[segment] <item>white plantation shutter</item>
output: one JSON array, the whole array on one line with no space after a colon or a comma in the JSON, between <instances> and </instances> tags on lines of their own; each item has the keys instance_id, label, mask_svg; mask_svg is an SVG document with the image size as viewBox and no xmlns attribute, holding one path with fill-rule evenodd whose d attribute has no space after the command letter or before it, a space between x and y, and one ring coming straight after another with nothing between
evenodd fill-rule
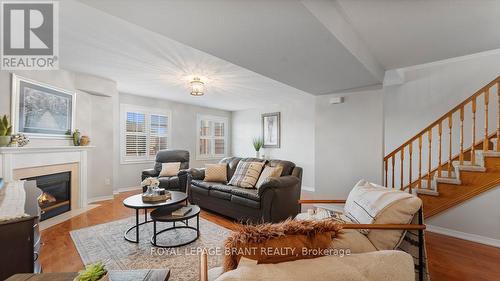
<instances>
[{"instance_id":1,"label":"white plantation shutter","mask_svg":"<svg viewBox=\"0 0 500 281\"><path fill-rule=\"evenodd\" d=\"M198 144L197 157L201 159L214 158L221 158L226 156L227 136L227 118L214 116L198 115Z\"/></svg>"},{"instance_id":2,"label":"white plantation shutter","mask_svg":"<svg viewBox=\"0 0 500 281\"><path fill-rule=\"evenodd\" d=\"M147 138L146 125L146 115L142 113L134 112L126 112L126 135L125 133L126 140L126 157L142 157L146 155Z\"/></svg>"},{"instance_id":3,"label":"white plantation shutter","mask_svg":"<svg viewBox=\"0 0 500 281\"><path fill-rule=\"evenodd\" d=\"M149 156L154 158L159 150L166 149L167 147L168 117L161 115L155 115L153 114L149 116L151 121L150 124L150 137L149 152Z\"/></svg>"},{"instance_id":4,"label":"white plantation shutter","mask_svg":"<svg viewBox=\"0 0 500 281\"><path fill-rule=\"evenodd\" d=\"M157 153L160 150L168 148L169 140L169 130L170 114L162 114L150 113L148 108L142 108L130 105L122 105L122 138L121 142L122 158L122 162L138 162L154 160ZM156 112L161 110L152 110Z\"/></svg>"}]
</instances>

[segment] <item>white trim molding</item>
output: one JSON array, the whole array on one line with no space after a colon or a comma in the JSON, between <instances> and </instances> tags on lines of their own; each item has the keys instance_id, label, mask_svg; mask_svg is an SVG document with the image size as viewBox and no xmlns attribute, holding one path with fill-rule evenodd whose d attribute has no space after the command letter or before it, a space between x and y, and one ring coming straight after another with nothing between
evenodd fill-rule
<instances>
[{"instance_id":1,"label":"white trim molding","mask_svg":"<svg viewBox=\"0 0 500 281\"><path fill-rule=\"evenodd\" d=\"M453 237L465 240L483 244L495 247L500 248L500 240L475 234L473 234L462 232L455 230L431 225L427 225L427 231L436 233Z\"/></svg>"},{"instance_id":2,"label":"white trim molding","mask_svg":"<svg viewBox=\"0 0 500 281\"><path fill-rule=\"evenodd\" d=\"M315 190L315 188L313 187L306 186L302 186L301 189L303 191L314 192Z\"/></svg>"}]
</instances>

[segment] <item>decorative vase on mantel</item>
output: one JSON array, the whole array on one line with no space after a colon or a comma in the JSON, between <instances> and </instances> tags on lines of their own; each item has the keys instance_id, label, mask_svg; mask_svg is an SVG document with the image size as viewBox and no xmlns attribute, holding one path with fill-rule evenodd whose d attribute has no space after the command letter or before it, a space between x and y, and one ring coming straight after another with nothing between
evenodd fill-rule
<instances>
[{"instance_id":1,"label":"decorative vase on mantel","mask_svg":"<svg viewBox=\"0 0 500 281\"><path fill-rule=\"evenodd\" d=\"M0 147L5 147L9 145L11 141L11 136L0 136Z\"/></svg>"},{"instance_id":2,"label":"decorative vase on mantel","mask_svg":"<svg viewBox=\"0 0 500 281\"><path fill-rule=\"evenodd\" d=\"M260 158L260 152L258 149L256 152L256 158Z\"/></svg>"}]
</instances>

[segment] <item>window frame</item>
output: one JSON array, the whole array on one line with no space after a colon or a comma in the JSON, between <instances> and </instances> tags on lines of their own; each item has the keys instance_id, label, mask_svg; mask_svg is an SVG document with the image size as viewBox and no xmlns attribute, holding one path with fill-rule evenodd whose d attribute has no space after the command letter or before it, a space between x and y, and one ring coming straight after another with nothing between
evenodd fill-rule
<instances>
[{"instance_id":1,"label":"window frame","mask_svg":"<svg viewBox=\"0 0 500 281\"><path fill-rule=\"evenodd\" d=\"M229 118L227 117L212 115L201 114L197 114L196 133L196 160L210 160L219 159L227 157L228 153L229 145L228 141L229 133ZM204 120L215 122L219 122L224 124L224 137L215 137L214 134L215 134L213 129L212 136L206 137L203 138L207 139L215 140L218 139L224 139L224 154L215 154L215 141L211 148L211 154L200 154L201 137L200 133L201 127L201 121Z\"/></svg>"},{"instance_id":2,"label":"window frame","mask_svg":"<svg viewBox=\"0 0 500 281\"><path fill-rule=\"evenodd\" d=\"M128 164L149 163L154 162L156 155L149 155L150 149L151 127L151 115L165 116L167 119L167 132L166 136L167 140L167 149L171 147L172 133L172 115L170 110L168 110L157 108L152 108L127 104L120 104L120 164ZM146 146L146 155L138 157L126 156L126 138L127 134L126 129L126 121L128 112L140 113L145 115Z\"/></svg>"}]
</instances>

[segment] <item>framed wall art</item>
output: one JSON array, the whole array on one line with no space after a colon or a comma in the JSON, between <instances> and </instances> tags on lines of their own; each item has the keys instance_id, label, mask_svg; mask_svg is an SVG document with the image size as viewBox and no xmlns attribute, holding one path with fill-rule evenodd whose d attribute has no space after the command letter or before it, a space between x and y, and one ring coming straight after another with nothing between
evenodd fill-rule
<instances>
[{"instance_id":1,"label":"framed wall art","mask_svg":"<svg viewBox=\"0 0 500 281\"><path fill-rule=\"evenodd\" d=\"M263 148L280 148L281 138L281 123L280 125L281 119L280 112L270 113L262 114L262 126Z\"/></svg>"},{"instance_id":2,"label":"framed wall art","mask_svg":"<svg viewBox=\"0 0 500 281\"><path fill-rule=\"evenodd\" d=\"M13 74L12 77L12 113L11 117L15 132L29 135L33 137L60 138L70 138L72 132L74 128L75 104L76 100L74 92L61 89L45 84L21 77Z\"/></svg>"}]
</instances>

